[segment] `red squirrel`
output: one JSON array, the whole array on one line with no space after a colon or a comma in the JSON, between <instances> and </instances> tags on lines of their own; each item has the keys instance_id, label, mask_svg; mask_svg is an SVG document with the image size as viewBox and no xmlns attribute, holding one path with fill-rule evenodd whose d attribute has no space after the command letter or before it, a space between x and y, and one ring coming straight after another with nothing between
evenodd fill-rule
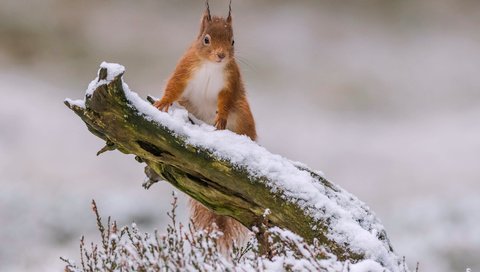
<instances>
[{"instance_id":1,"label":"red squirrel","mask_svg":"<svg viewBox=\"0 0 480 272\"><path fill-rule=\"evenodd\" d=\"M202 17L198 36L187 51L181 58L169 79L162 98L153 104L161 111L167 111L172 103L177 101L197 118L221 130L227 129L239 134L249 136L253 141L257 138L254 119L247 101L246 94L239 67L235 59L234 50L234 42L230 1L228 17L223 18L211 15L207 0L206 9ZM221 249L226 250L231 249L234 240L238 242L245 236L247 229L237 221L229 217L216 214L195 200L190 200L192 221L197 229L210 229L213 222L224 235L218 241Z\"/></svg>"}]
</instances>

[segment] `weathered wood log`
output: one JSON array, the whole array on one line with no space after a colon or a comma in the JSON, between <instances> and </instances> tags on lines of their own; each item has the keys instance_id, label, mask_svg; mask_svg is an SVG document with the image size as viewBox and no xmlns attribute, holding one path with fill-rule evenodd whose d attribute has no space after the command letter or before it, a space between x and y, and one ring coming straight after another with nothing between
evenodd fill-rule
<instances>
[{"instance_id":1,"label":"weathered wood log","mask_svg":"<svg viewBox=\"0 0 480 272\"><path fill-rule=\"evenodd\" d=\"M106 141L106 145L99 153L115 149L127 154L135 154L137 161L147 164L146 173L151 181L146 187L159 180L164 180L219 214L229 216L237 220L250 229L261 224L266 210L270 210L267 224L290 230L304 238L308 242L318 239L328 250L338 256L339 260L349 260L354 262L365 259L373 259L395 272L399 260L393 251L382 225L368 207L353 196L310 169L282 158L278 160L299 172L298 178L304 178L305 174L311 179L311 184L315 190L302 191L303 188L293 189L282 184L295 184L295 180L284 181L275 180L275 174L255 169L255 165L250 167L247 156L245 160L229 158L226 153L200 143L193 136L171 125L173 117L158 111L158 115L136 96L122 81L123 70L121 66L113 66L103 63L96 80L90 84L84 101L74 101L67 99L64 103L77 114L86 124L90 132ZM199 133L206 137L217 136L223 132L203 129L198 126ZM237 140L248 141L232 133L224 133L220 136L233 141ZM244 144L249 148L259 149L258 145L252 142ZM323 196L325 200L311 199L313 194ZM192 132L197 129L195 125L185 124Z\"/></svg>"}]
</instances>

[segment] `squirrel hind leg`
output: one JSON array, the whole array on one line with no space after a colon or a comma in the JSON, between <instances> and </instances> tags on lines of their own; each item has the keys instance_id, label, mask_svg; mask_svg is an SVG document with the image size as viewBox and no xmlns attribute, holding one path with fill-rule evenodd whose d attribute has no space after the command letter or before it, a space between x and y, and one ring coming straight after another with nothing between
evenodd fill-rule
<instances>
[{"instance_id":1,"label":"squirrel hind leg","mask_svg":"<svg viewBox=\"0 0 480 272\"><path fill-rule=\"evenodd\" d=\"M246 108L241 108L237 111L231 113L228 119L227 124L227 129L228 129L238 134L248 136L251 140L255 141L257 137L256 132L255 123L252 115L248 107Z\"/></svg>"},{"instance_id":2,"label":"squirrel hind leg","mask_svg":"<svg viewBox=\"0 0 480 272\"><path fill-rule=\"evenodd\" d=\"M222 232L223 234L217 241L219 249L221 253L228 256L229 251L233 248L233 244L241 245L246 239L248 232L247 228L234 219L227 216L218 215L204 206L196 200L190 199L189 203L191 210L191 218L194 225L197 230L203 229L201 230L211 231L213 223L215 223L218 230Z\"/></svg>"}]
</instances>

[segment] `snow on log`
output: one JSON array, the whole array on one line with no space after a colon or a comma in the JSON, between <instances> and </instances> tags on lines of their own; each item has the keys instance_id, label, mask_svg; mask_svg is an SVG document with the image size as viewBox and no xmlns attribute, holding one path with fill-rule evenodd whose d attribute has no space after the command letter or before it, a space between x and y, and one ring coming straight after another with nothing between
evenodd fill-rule
<instances>
[{"instance_id":1,"label":"snow on log","mask_svg":"<svg viewBox=\"0 0 480 272\"><path fill-rule=\"evenodd\" d=\"M84 100L65 100L65 104L82 118L91 132L106 141L107 145L99 152L116 149L124 153L136 155L137 160L147 165L146 172L152 181L165 180L219 214L230 216L251 229L262 224L265 211L270 210L268 225L292 231L309 242L317 239L340 260L356 262L360 260L373 260L392 271L398 271L400 261L394 252L382 224L363 202L343 189L327 180L319 173L309 169L304 165L271 153L248 138L226 130L220 131L198 121L183 108L174 107L167 113L161 112L129 89L122 79L125 70L123 65L104 63L100 67L97 78L89 84Z\"/></svg>"}]
</instances>

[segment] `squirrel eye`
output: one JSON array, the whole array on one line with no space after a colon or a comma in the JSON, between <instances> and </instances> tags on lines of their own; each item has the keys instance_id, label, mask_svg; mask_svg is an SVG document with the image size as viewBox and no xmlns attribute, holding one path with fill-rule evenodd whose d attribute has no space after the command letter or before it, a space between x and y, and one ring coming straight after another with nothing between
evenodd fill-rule
<instances>
[{"instance_id":1,"label":"squirrel eye","mask_svg":"<svg viewBox=\"0 0 480 272\"><path fill-rule=\"evenodd\" d=\"M232 47L234 45L235 41L233 39L232 42Z\"/></svg>"},{"instance_id":2,"label":"squirrel eye","mask_svg":"<svg viewBox=\"0 0 480 272\"><path fill-rule=\"evenodd\" d=\"M210 43L210 37L207 33L207 35L205 35L203 42L205 45L211 44Z\"/></svg>"}]
</instances>

